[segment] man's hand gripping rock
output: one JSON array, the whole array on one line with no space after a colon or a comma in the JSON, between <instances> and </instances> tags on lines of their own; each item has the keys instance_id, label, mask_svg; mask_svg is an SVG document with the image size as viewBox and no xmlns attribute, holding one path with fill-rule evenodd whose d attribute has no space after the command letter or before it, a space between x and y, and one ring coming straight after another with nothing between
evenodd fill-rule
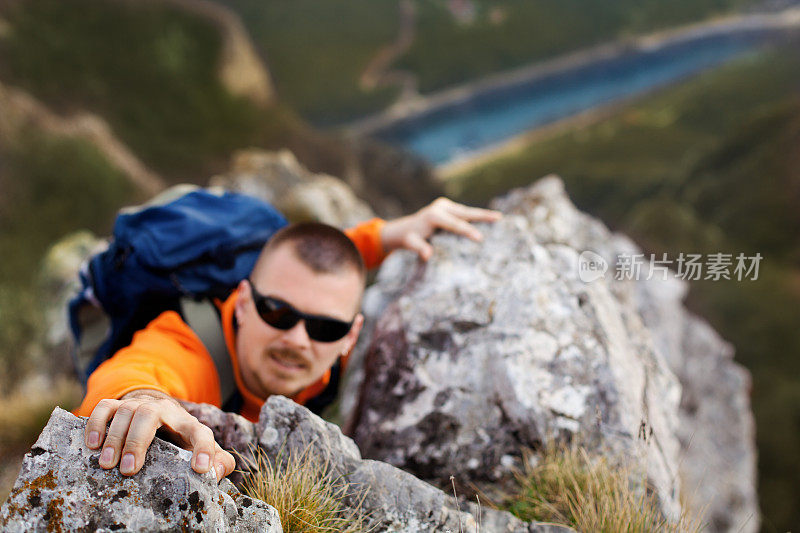
<instances>
[{"instance_id":1,"label":"man's hand gripping rock","mask_svg":"<svg viewBox=\"0 0 800 533\"><path fill-rule=\"evenodd\" d=\"M111 469L119 464L120 473L127 476L136 474L143 466L146 453L159 428L175 444L192 452L191 466L197 473L207 473L213 466L218 481L235 470L235 461L232 455L220 447L215 441L211 429L201 423L184 409L176 400L157 390L137 390L127 394L118 400L104 399L98 403L88 420L85 431L85 442L90 449L102 448L99 464L103 469ZM107 435L105 430L110 419L111 423Z\"/></svg>"},{"instance_id":2,"label":"man's hand gripping rock","mask_svg":"<svg viewBox=\"0 0 800 533\"><path fill-rule=\"evenodd\" d=\"M502 214L497 211L467 206L442 197L415 213L391 221L387 221L382 231L382 242L385 252L388 253L396 249L406 249L417 253L423 261L427 261L433 253L433 249L428 240L436 230L443 230L467 237L476 241L482 241L482 234L469 222L495 222L501 218Z\"/></svg>"}]
</instances>

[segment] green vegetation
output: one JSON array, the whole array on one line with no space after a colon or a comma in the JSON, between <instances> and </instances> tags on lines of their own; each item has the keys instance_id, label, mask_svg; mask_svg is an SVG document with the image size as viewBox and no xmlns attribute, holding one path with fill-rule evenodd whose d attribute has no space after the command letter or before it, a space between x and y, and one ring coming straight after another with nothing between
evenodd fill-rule
<instances>
[{"instance_id":1,"label":"green vegetation","mask_svg":"<svg viewBox=\"0 0 800 533\"><path fill-rule=\"evenodd\" d=\"M598 2L591 0L544 0L536 2L523 2L516 0L475 0L476 12L472 24L460 24L449 11L445 0L418 0L419 20L417 37L411 49L397 66L410 70L419 76L419 87L422 92L429 92L451 85L465 82L494 73L604 42L702 20L752 4L752 0L703 0L678 2L667 0L616 0L612 2Z\"/></svg>"},{"instance_id":2,"label":"green vegetation","mask_svg":"<svg viewBox=\"0 0 800 533\"><path fill-rule=\"evenodd\" d=\"M368 515L361 510L361 498L349 496L346 480L332 476L328 465L315 456L308 447L302 453L292 452L281 453L274 462L258 447L253 460L246 460L253 471L245 475L243 493L267 503L277 509L284 533L324 532L355 533L367 531ZM346 498L355 507L348 508L344 502Z\"/></svg>"},{"instance_id":3,"label":"green vegetation","mask_svg":"<svg viewBox=\"0 0 800 533\"><path fill-rule=\"evenodd\" d=\"M225 4L238 12L266 61L280 98L307 119L319 124L339 122L361 114L377 111L389 104L397 94L397 89L391 88L368 92L362 91L358 84L361 73L375 54L384 46L394 42L398 32L398 0L299 0L295 1L225 0Z\"/></svg>"},{"instance_id":4,"label":"green vegetation","mask_svg":"<svg viewBox=\"0 0 800 533\"><path fill-rule=\"evenodd\" d=\"M517 0L476 0L476 16L471 24L459 24L447 8L447 0L415 0L417 11L414 42L410 50L391 67L411 71L418 76L420 90L424 93L606 41L705 19L753 4L756 0L663 0L598 2L586 0L524 2ZM399 31L399 0L301 0L293 2L250 0L219 0L239 14L266 62L281 99L305 118L321 126L339 123L383 109L399 95L397 87L365 92L358 86L359 77L373 56L383 47L395 41Z\"/></svg>"},{"instance_id":5,"label":"green vegetation","mask_svg":"<svg viewBox=\"0 0 800 533\"><path fill-rule=\"evenodd\" d=\"M571 197L578 207L600 217L612 228L633 236L649 253L667 252L673 260L679 253L760 253L764 256L757 281L692 281L688 305L707 320L736 347L736 358L752 372L759 459L759 493L766 531L786 531L800 520L800 496L795 483L800 477L800 337L796 328L800 321L800 242L796 239L800 231L800 162L797 149L800 144L800 98L796 95L800 74L800 58L790 47L770 53L752 56L622 108L616 115L584 129L571 129L527 146L519 153L503 157L455 177L449 184L450 193L464 201L480 203L510 188L525 185L548 173L561 174Z\"/></svg>"},{"instance_id":6,"label":"green vegetation","mask_svg":"<svg viewBox=\"0 0 800 533\"><path fill-rule=\"evenodd\" d=\"M36 289L41 258L52 243L69 233L84 228L103 234L110 233L113 217L118 209L136 197L136 192L124 176L107 162L94 146L83 140L51 137L29 130L16 146L0 146L0 160L4 161L0 179L0 226L3 230L0 234L0 307L3 322L0 328L0 364L0 369L6 366L9 380L16 377L32 362L28 344L41 336L42 310L39 295Z\"/></svg>"},{"instance_id":7,"label":"green vegetation","mask_svg":"<svg viewBox=\"0 0 800 533\"><path fill-rule=\"evenodd\" d=\"M528 460L524 471L517 474L518 492L500 506L526 521L547 522L570 526L578 531L611 533L622 532L632 533L657 531L672 532L701 531L700 525L683 516L678 524L671 523L661 516L657 499L645 491L643 482L632 486L631 479L635 477L625 465L610 464L604 457L591 457L585 449L577 447L562 447L553 445L547 449L533 467Z\"/></svg>"},{"instance_id":8,"label":"green vegetation","mask_svg":"<svg viewBox=\"0 0 800 533\"><path fill-rule=\"evenodd\" d=\"M146 163L172 181L197 181L224 167L232 150L250 145L262 145L287 134L287 117L279 109L261 110L245 99L231 96L218 80L217 67L221 37L211 23L158 3L108 2L97 0L32 0L13 3L2 13L11 28L0 42L0 79L29 91L53 109L66 113L85 109L103 116L111 125L114 132Z\"/></svg>"}]
</instances>

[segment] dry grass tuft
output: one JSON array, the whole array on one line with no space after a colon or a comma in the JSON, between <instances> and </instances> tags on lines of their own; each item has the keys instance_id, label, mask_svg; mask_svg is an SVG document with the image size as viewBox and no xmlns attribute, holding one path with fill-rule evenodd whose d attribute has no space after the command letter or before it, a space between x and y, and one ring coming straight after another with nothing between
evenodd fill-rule
<instances>
[{"instance_id":1,"label":"dry grass tuft","mask_svg":"<svg viewBox=\"0 0 800 533\"><path fill-rule=\"evenodd\" d=\"M244 472L243 492L276 508L279 514L284 533L322 533L331 532L352 533L368 531L369 516L361 507L365 494L347 499L351 502L355 500L355 505L345 505L344 500L350 489L346 481L331 474L328 463L313 456L307 447L303 452L281 452L274 462L258 447L254 453L254 459L246 461L252 469L252 473Z\"/></svg>"},{"instance_id":2,"label":"dry grass tuft","mask_svg":"<svg viewBox=\"0 0 800 533\"><path fill-rule=\"evenodd\" d=\"M535 466L527 466L516 475L520 488L516 495L509 497L503 507L524 520L556 523L570 526L578 531L643 533L655 531L662 532L698 532L703 529L699 520L691 520L684 514L676 524L668 520L662 514L654 497L643 490L643 484L638 487L631 484L631 472L628 468L609 464L604 457L590 457L584 448L551 446ZM530 465L531 460L524 463Z\"/></svg>"}]
</instances>

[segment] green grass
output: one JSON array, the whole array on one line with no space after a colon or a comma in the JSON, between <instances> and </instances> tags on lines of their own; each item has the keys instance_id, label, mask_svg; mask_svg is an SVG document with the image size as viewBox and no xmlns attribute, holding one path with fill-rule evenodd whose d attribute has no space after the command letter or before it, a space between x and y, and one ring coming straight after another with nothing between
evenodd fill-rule
<instances>
[{"instance_id":1,"label":"green grass","mask_svg":"<svg viewBox=\"0 0 800 533\"><path fill-rule=\"evenodd\" d=\"M614 214L626 210L634 201L650 197L653 192L681 186L718 149L734 140L733 129L740 128L739 136L747 134L748 123L775 112L782 116L782 108L791 103L800 79L800 59L793 53L754 55L670 89L658 92L624 108L613 117L587 128L572 129L527 146L522 153L493 161L456 177L447 184L450 192L472 202L482 202L511 187L525 185L534 178L556 171L570 184L576 184L573 197L580 206L594 210L602 206Z\"/></svg>"},{"instance_id":2,"label":"green grass","mask_svg":"<svg viewBox=\"0 0 800 533\"><path fill-rule=\"evenodd\" d=\"M204 181L210 173L225 168L231 150L250 145L260 145L286 131L285 117L274 110L259 110L248 100L230 95L218 79L216 67L222 38L210 22L158 3L112 2L97 0L31 0L9 4L3 14L11 29L0 42L0 79L29 91L52 108L63 113L84 110L95 112L109 121L115 134L149 165L173 181Z\"/></svg>"},{"instance_id":3,"label":"green grass","mask_svg":"<svg viewBox=\"0 0 800 533\"><path fill-rule=\"evenodd\" d=\"M570 129L526 146L521 152L482 165L451 180L449 192L464 201L480 203L512 187L525 185L553 171L563 177L570 196L578 207L603 219L610 227L630 235L650 253L668 252L673 259L679 252L763 254L758 281L693 281L688 301L690 308L707 318L722 336L736 345L736 358L751 371L753 378L752 404L756 418L759 461L759 493L765 531L785 531L800 521L800 494L793 480L800 479L800 391L800 365L796 356L800 351L800 268L800 210L800 97L800 57L792 47L748 58L647 97L618 111L614 116L582 129Z\"/></svg>"},{"instance_id":4,"label":"green grass","mask_svg":"<svg viewBox=\"0 0 800 533\"><path fill-rule=\"evenodd\" d=\"M85 228L108 235L116 210L136 198L136 191L123 175L115 168L87 141L52 137L37 131L27 131L14 146L0 146L0 158L3 162L0 185L3 194L0 198L0 258L0 315L4 316L0 329L0 359L7 375L3 384L20 375L35 358L30 349L43 334L41 301L38 289L39 273L42 257L52 243L71 232Z\"/></svg>"},{"instance_id":5,"label":"green grass","mask_svg":"<svg viewBox=\"0 0 800 533\"><path fill-rule=\"evenodd\" d=\"M499 506L524 520L553 523L569 526L578 531L610 533L624 532L631 533L659 531L664 532L696 532L702 529L698 520L682 516L678 523L672 523L662 516L656 498L647 492L643 479L635 483L631 483L638 478L625 464L613 464L603 457L592 457L584 448L552 445L541 455L533 467L528 460L524 469L515 476L519 491Z\"/></svg>"},{"instance_id":6,"label":"green grass","mask_svg":"<svg viewBox=\"0 0 800 533\"><path fill-rule=\"evenodd\" d=\"M266 61L280 98L304 117L318 124L328 124L342 121L357 115L379 110L389 104L398 93L394 88L363 92L358 85L359 77L371 58L384 46L393 42L398 32L398 0L303 0L293 1L225 0L224 3L238 13Z\"/></svg>"},{"instance_id":7,"label":"green grass","mask_svg":"<svg viewBox=\"0 0 800 533\"><path fill-rule=\"evenodd\" d=\"M464 25L455 21L443 0L419 0L420 22L416 41L399 65L416 73L419 77L421 92L428 92L535 61L544 59L610 40L701 20L753 3L747 0L703 0L691 1L649 0L617 0L609 2L597 2L590 0L544 0L536 2L525 2L517 0L477 0L476 18L472 24ZM493 11L505 13L502 23L493 23L489 14Z\"/></svg>"}]
</instances>

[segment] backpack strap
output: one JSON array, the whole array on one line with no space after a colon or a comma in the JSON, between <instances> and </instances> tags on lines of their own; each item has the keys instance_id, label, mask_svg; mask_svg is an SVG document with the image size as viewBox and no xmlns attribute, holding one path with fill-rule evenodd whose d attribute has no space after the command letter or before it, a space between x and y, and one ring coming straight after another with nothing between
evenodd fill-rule
<instances>
[{"instance_id":1,"label":"backpack strap","mask_svg":"<svg viewBox=\"0 0 800 533\"><path fill-rule=\"evenodd\" d=\"M197 335L211 356L217 371L220 385L221 405L225 405L237 391L231 359L226 345L219 312L214 304L207 300L197 301L191 298L182 298L180 302L184 320Z\"/></svg>"}]
</instances>

